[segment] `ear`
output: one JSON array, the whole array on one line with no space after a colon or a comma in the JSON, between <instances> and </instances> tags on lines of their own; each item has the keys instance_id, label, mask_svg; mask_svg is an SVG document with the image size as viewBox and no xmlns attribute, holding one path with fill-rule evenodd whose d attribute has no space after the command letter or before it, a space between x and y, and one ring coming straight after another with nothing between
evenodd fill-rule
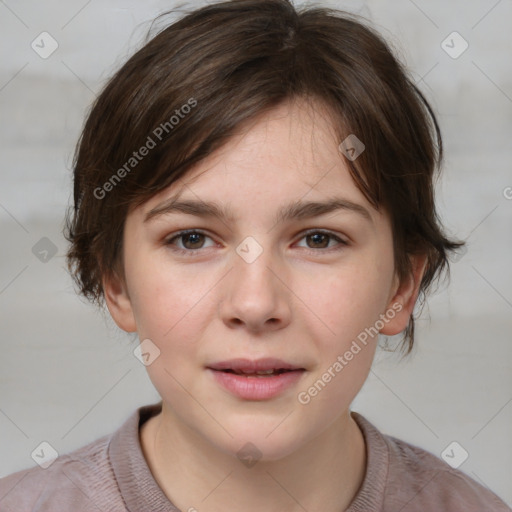
<instances>
[{"instance_id":1,"label":"ear","mask_svg":"<svg viewBox=\"0 0 512 512\"><path fill-rule=\"evenodd\" d=\"M131 302L124 279L120 278L115 272L110 275L103 277L102 281L105 300L109 311L116 324L123 330L127 332L136 332L137 328Z\"/></svg>"},{"instance_id":2,"label":"ear","mask_svg":"<svg viewBox=\"0 0 512 512\"><path fill-rule=\"evenodd\" d=\"M404 330L409 323L419 292L421 281L425 271L427 262L427 255L414 255L410 256L411 265L412 267L410 276L401 283L397 283L395 291L387 306L385 315L387 319L384 326L380 331L381 334L390 336L398 334ZM390 312L393 311L395 313L392 318Z\"/></svg>"}]
</instances>

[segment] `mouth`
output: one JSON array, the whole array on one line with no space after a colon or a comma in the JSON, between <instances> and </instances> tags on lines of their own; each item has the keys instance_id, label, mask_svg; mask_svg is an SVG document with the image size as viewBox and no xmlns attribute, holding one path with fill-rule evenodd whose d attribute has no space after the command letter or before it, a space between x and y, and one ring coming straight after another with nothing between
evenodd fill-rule
<instances>
[{"instance_id":1,"label":"mouth","mask_svg":"<svg viewBox=\"0 0 512 512\"><path fill-rule=\"evenodd\" d=\"M275 397L296 386L306 370L306 368L277 359L266 358L257 360L237 359L217 363L207 366L207 370L211 371L215 381L223 388L239 398L246 400L267 400Z\"/></svg>"}]
</instances>

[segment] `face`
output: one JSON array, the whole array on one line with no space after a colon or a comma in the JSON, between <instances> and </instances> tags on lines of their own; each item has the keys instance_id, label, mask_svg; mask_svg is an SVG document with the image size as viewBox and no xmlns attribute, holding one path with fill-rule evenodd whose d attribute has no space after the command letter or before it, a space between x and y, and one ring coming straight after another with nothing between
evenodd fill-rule
<instances>
[{"instance_id":1,"label":"face","mask_svg":"<svg viewBox=\"0 0 512 512\"><path fill-rule=\"evenodd\" d=\"M103 281L109 310L120 327L127 331L137 331L141 341L148 339L161 353L146 368L163 401L163 415L172 426L191 433L207 445L234 455L248 442L252 442L268 460L278 459L299 449L335 423L347 420L349 406L367 378L376 347L375 328L386 334L396 334L405 328L415 297L414 284L399 286L394 276L392 233L388 216L373 209L351 179L327 116L318 104L314 110L301 103L286 103L254 122L218 152L126 217L124 236L125 282ZM291 371L265 377L235 375L228 367L253 373L258 369L286 368ZM196 206L168 207L171 201L199 202ZM226 217L214 215L204 205L213 203ZM338 200L337 209L324 206ZM307 208L306 203L324 204Z\"/></svg>"}]
</instances>

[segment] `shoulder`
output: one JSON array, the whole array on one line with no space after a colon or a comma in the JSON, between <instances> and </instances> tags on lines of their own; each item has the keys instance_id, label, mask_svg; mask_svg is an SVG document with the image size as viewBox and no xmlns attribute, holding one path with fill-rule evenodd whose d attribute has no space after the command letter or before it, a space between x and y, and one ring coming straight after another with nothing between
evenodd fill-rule
<instances>
[{"instance_id":1,"label":"shoulder","mask_svg":"<svg viewBox=\"0 0 512 512\"><path fill-rule=\"evenodd\" d=\"M58 457L45 469L39 466L19 471L0 479L0 510L7 512L22 512L26 511L41 512L51 511L55 512L72 510L76 512L94 510L125 511L108 456L108 446L111 435L101 437L91 443L67 454Z\"/></svg>"},{"instance_id":2,"label":"shoulder","mask_svg":"<svg viewBox=\"0 0 512 512\"><path fill-rule=\"evenodd\" d=\"M367 449L367 466L365 478L349 512L358 512L368 509L367 504L371 504L373 509L385 512L465 512L512 512L510 508L494 493L458 469L453 468L443 460L424 449L389 435L383 434L369 421L359 413L352 413L364 436Z\"/></svg>"},{"instance_id":3,"label":"shoulder","mask_svg":"<svg viewBox=\"0 0 512 512\"><path fill-rule=\"evenodd\" d=\"M386 510L394 510L398 504L403 512L409 512L435 510L459 512L487 511L508 512L512 510L495 494L460 470L455 469L433 454L421 448L391 436L383 435L389 450L389 464L385 504L387 505Z\"/></svg>"}]
</instances>

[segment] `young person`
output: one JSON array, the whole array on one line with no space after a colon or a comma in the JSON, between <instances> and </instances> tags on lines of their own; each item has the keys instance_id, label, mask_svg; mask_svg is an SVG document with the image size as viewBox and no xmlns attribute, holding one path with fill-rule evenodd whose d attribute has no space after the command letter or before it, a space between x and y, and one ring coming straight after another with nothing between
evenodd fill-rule
<instances>
[{"instance_id":1,"label":"young person","mask_svg":"<svg viewBox=\"0 0 512 512\"><path fill-rule=\"evenodd\" d=\"M120 329L139 334L141 358L162 401L139 409L115 432L55 460L51 465L18 472L0 480L0 508L4 511L220 511L243 509L247 511L500 511L511 510L490 491L430 453L383 433L349 407L369 374L379 335L404 334L403 349L408 354L414 343L413 307L448 266L447 254L462 245L445 237L436 212L432 185L442 157L441 137L434 113L379 35L351 14L319 8L296 10L288 0L237 0L202 7L162 30L117 72L94 103L78 145L74 165L74 203L67 225L69 267L82 293L96 303L105 303Z\"/></svg>"}]
</instances>

